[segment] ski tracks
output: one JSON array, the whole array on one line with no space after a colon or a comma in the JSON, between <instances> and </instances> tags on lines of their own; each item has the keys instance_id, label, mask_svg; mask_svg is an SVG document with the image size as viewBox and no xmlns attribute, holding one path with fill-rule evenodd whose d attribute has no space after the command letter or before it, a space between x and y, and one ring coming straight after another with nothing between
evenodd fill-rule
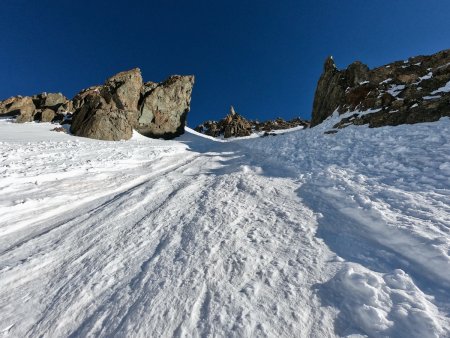
<instances>
[{"instance_id":1,"label":"ski tracks","mask_svg":"<svg viewBox=\"0 0 450 338\"><path fill-rule=\"evenodd\" d=\"M245 166L234 152L197 153L185 151L168 170L158 171L149 164L141 169L151 173L138 183L84 204L63 215L54 215L41 225L33 225L37 231L4 250L0 258L3 268L0 288L1 316L10 327L8 332L14 336L219 336L332 336L332 312L322 308L312 286L327 279L324 257L333 256L322 242L315 238L315 216L300 203L295 191L297 187L291 179L265 176L262 168Z\"/></svg>"}]
</instances>

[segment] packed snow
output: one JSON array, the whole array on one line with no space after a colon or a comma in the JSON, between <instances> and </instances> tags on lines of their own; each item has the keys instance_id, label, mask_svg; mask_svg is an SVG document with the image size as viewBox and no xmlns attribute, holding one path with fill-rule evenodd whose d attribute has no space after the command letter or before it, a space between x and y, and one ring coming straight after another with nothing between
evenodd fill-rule
<instances>
[{"instance_id":1,"label":"packed snow","mask_svg":"<svg viewBox=\"0 0 450 338\"><path fill-rule=\"evenodd\" d=\"M226 141L206 137L189 129L183 136L171 141L148 139L136 133L130 141L111 142L86 139L52 131L54 125L43 123L16 124L6 120L0 120L0 336L10 337L115 336L150 337L158 336L291 337L450 337L450 119L443 118L438 122L371 129L364 126L349 126L332 135L323 134L338 122L336 114L320 125L311 129L290 131L282 135Z\"/></svg>"}]
</instances>

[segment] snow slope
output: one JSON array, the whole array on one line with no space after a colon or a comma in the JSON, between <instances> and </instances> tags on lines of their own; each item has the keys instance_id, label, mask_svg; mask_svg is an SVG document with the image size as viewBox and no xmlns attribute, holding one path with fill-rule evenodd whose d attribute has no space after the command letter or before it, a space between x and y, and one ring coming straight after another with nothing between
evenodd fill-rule
<instances>
[{"instance_id":1,"label":"snow slope","mask_svg":"<svg viewBox=\"0 0 450 338\"><path fill-rule=\"evenodd\" d=\"M450 119L443 119L435 123L374 129L349 127L333 135L323 135L330 121L316 128L262 138L218 142L190 131L175 141L152 140L136 135L128 142L96 141L53 132L50 124L16 124L0 120L0 334L7 337L122 336L332 337L339 336L446 337L450 332Z\"/></svg>"}]
</instances>

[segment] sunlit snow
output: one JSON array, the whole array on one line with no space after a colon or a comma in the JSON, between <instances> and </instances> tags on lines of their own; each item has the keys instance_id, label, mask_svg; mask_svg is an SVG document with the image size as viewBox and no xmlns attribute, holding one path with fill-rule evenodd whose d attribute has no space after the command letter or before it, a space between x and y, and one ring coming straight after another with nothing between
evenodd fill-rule
<instances>
[{"instance_id":1,"label":"sunlit snow","mask_svg":"<svg viewBox=\"0 0 450 338\"><path fill-rule=\"evenodd\" d=\"M114 336L335 337L352 335L374 337L449 337L450 327L450 119L442 118L439 122L378 128L350 126L333 135L323 134L341 119L337 114L315 128L288 132L283 135L227 141L205 137L188 128L185 135L171 141L147 139L136 133L131 141L112 142L91 140L52 131L53 125L45 123L14 124L4 119L0 124L0 335L11 337Z\"/></svg>"}]
</instances>

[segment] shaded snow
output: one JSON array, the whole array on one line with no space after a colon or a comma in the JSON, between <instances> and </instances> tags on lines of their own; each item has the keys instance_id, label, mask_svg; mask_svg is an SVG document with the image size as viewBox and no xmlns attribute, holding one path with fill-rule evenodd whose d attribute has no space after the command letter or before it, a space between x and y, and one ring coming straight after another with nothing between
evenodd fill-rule
<instances>
[{"instance_id":1,"label":"shaded snow","mask_svg":"<svg viewBox=\"0 0 450 338\"><path fill-rule=\"evenodd\" d=\"M441 93L445 93L450 92L450 81L446 83L443 87L439 88L436 90L430 93L433 95L434 94Z\"/></svg>"},{"instance_id":2,"label":"shaded snow","mask_svg":"<svg viewBox=\"0 0 450 338\"><path fill-rule=\"evenodd\" d=\"M425 75L421 77L419 77L418 81L412 84L415 85L419 85L422 81L431 79L433 77L433 73L431 72L430 72Z\"/></svg>"},{"instance_id":3,"label":"shaded snow","mask_svg":"<svg viewBox=\"0 0 450 338\"><path fill-rule=\"evenodd\" d=\"M392 78L389 78L381 82L379 83L382 84L388 83L392 81Z\"/></svg>"},{"instance_id":4,"label":"shaded snow","mask_svg":"<svg viewBox=\"0 0 450 338\"><path fill-rule=\"evenodd\" d=\"M391 85L389 89L387 91L389 94L395 97L396 97L405 89L405 85Z\"/></svg>"},{"instance_id":5,"label":"shaded snow","mask_svg":"<svg viewBox=\"0 0 450 338\"><path fill-rule=\"evenodd\" d=\"M31 336L211 336L328 337L354 335L409 337L445 337L450 333L450 119L444 117L440 122L371 129L364 126L350 126L333 135L322 134L343 118L336 114L318 127L271 137L219 141L191 131L174 141L151 140L136 134L127 142L108 142L85 139L48 131L54 126L45 123L17 125L0 120L0 319L0 334L16 337Z\"/></svg>"},{"instance_id":6,"label":"shaded snow","mask_svg":"<svg viewBox=\"0 0 450 338\"><path fill-rule=\"evenodd\" d=\"M438 95L435 95L431 96L424 96L423 99L426 100L432 100L441 98L442 97Z\"/></svg>"}]
</instances>

